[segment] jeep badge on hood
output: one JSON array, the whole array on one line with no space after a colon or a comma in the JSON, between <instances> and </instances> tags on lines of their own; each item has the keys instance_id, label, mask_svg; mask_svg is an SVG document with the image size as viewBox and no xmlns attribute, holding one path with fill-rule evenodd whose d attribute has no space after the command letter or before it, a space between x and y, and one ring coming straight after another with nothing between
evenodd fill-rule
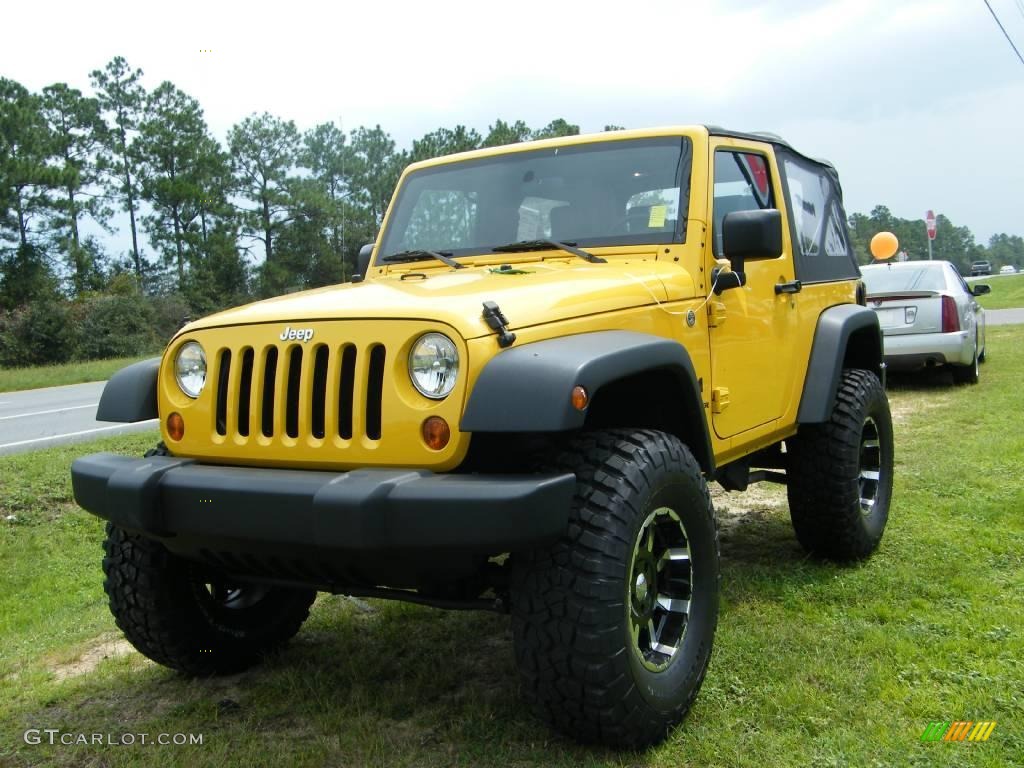
<instances>
[{"instance_id":1,"label":"jeep badge on hood","mask_svg":"<svg viewBox=\"0 0 1024 768\"><path fill-rule=\"evenodd\" d=\"M310 328L304 329L294 329L287 325L279 337L283 341L296 340L300 340L303 342L308 342L313 336L314 330Z\"/></svg>"}]
</instances>

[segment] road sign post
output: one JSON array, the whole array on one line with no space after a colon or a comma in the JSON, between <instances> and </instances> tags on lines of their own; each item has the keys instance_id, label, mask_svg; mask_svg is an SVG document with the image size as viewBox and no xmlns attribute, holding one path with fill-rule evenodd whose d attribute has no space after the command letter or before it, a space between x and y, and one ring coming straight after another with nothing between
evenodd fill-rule
<instances>
[{"instance_id":1,"label":"road sign post","mask_svg":"<svg viewBox=\"0 0 1024 768\"><path fill-rule=\"evenodd\" d=\"M925 219L927 235L928 235L928 248L929 260L932 260L932 242L936 236L936 220L934 212L931 210L927 210Z\"/></svg>"}]
</instances>

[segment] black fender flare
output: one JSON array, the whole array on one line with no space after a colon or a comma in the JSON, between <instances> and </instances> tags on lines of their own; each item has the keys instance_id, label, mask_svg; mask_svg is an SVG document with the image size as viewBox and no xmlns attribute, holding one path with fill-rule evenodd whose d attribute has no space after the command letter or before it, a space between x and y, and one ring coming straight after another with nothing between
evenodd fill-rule
<instances>
[{"instance_id":1,"label":"black fender flare","mask_svg":"<svg viewBox=\"0 0 1024 768\"><path fill-rule=\"evenodd\" d=\"M797 417L798 423L823 423L829 419L834 405L844 366L872 370L885 385L885 368L883 360L883 338L876 314L872 309L856 304L844 304L828 308L820 314L814 336Z\"/></svg>"},{"instance_id":2,"label":"black fender flare","mask_svg":"<svg viewBox=\"0 0 1024 768\"><path fill-rule=\"evenodd\" d=\"M158 418L157 401L157 378L161 358L151 358L128 366L115 373L104 387L98 407L96 417L98 421L121 422L131 423L149 420Z\"/></svg>"},{"instance_id":3,"label":"black fender flare","mask_svg":"<svg viewBox=\"0 0 1024 768\"><path fill-rule=\"evenodd\" d=\"M571 390L577 385L583 386L593 400L602 387L621 379L650 371L665 370L672 374L679 387L679 394L687 419L698 425L703 438L698 445L689 445L705 472L714 471L714 459L698 380L689 354L684 346L673 340L649 334L627 331L601 331L584 333L525 344L502 351L485 364L470 394L460 424L462 432L561 432L582 428L586 419L586 410L578 411L570 402Z\"/></svg>"}]
</instances>

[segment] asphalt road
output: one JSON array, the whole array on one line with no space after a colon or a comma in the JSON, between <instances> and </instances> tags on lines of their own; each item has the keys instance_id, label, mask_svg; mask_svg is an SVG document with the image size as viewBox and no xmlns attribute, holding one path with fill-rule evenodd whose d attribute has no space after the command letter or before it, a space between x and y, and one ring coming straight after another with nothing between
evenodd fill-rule
<instances>
[{"instance_id":1,"label":"asphalt road","mask_svg":"<svg viewBox=\"0 0 1024 768\"><path fill-rule=\"evenodd\" d=\"M991 309L985 311L986 325L996 326L997 325L1024 324L1024 308L1013 308L1009 309Z\"/></svg>"},{"instance_id":2,"label":"asphalt road","mask_svg":"<svg viewBox=\"0 0 1024 768\"><path fill-rule=\"evenodd\" d=\"M130 424L124 424L96 421L96 411L105 382L89 383L0 394L0 455L26 451L124 433L143 431L156 428L157 420Z\"/></svg>"}]
</instances>

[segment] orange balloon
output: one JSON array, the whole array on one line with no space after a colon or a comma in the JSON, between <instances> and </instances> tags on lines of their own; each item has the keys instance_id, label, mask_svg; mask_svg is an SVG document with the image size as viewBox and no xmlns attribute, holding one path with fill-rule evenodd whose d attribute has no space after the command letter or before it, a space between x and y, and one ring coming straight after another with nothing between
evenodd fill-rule
<instances>
[{"instance_id":1,"label":"orange balloon","mask_svg":"<svg viewBox=\"0 0 1024 768\"><path fill-rule=\"evenodd\" d=\"M880 261L891 258L898 252L899 244L897 237L891 232L884 231L876 234L870 241L870 250L873 258Z\"/></svg>"}]
</instances>

